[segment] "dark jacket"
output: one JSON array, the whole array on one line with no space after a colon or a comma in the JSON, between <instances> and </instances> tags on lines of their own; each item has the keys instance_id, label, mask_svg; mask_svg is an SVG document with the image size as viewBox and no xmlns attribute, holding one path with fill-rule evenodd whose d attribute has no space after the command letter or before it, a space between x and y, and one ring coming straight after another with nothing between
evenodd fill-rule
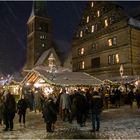
<instances>
[{"instance_id":1,"label":"dark jacket","mask_svg":"<svg viewBox=\"0 0 140 140\"><path fill-rule=\"evenodd\" d=\"M116 89L115 94L115 98L116 100L120 100L121 96L121 91L118 89Z\"/></svg>"},{"instance_id":2,"label":"dark jacket","mask_svg":"<svg viewBox=\"0 0 140 140\"><path fill-rule=\"evenodd\" d=\"M128 98L130 104L131 101L132 103L134 99L134 95L133 91L130 91L128 94Z\"/></svg>"},{"instance_id":3,"label":"dark jacket","mask_svg":"<svg viewBox=\"0 0 140 140\"><path fill-rule=\"evenodd\" d=\"M43 104L43 110L42 111L45 123L46 122L50 122L55 123L57 119L57 114L56 107L53 101L53 99L49 98L50 99L46 99Z\"/></svg>"},{"instance_id":4,"label":"dark jacket","mask_svg":"<svg viewBox=\"0 0 140 140\"><path fill-rule=\"evenodd\" d=\"M14 96L9 93L8 92L6 99L4 103L4 118L13 119L14 119L16 111L16 104Z\"/></svg>"},{"instance_id":5,"label":"dark jacket","mask_svg":"<svg viewBox=\"0 0 140 140\"><path fill-rule=\"evenodd\" d=\"M84 113L87 109L88 107L88 105L86 97L81 93L77 92L76 94L75 92L75 97L74 97L76 101L75 100L76 104L77 110Z\"/></svg>"},{"instance_id":6,"label":"dark jacket","mask_svg":"<svg viewBox=\"0 0 140 140\"><path fill-rule=\"evenodd\" d=\"M18 114L22 114L25 113L28 106L26 99L20 99L17 104L17 108Z\"/></svg>"},{"instance_id":7,"label":"dark jacket","mask_svg":"<svg viewBox=\"0 0 140 140\"><path fill-rule=\"evenodd\" d=\"M103 101L100 95L97 94L99 93L94 93L91 99L91 109L92 113L96 114L100 114L102 110L103 106Z\"/></svg>"}]
</instances>

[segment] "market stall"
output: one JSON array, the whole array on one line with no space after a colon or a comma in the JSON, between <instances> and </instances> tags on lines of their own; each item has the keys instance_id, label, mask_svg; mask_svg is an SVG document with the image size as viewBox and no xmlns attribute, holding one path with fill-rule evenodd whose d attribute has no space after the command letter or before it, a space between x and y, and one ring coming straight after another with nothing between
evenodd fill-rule
<instances>
[{"instance_id":1,"label":"market stall","mask_svg":"<svg viewBox=\"0 0 140 140\"><path fill-rule=\"evenodd\" d=\"M102 82L102 81L97 78L90 75L86 73L80 72L72 72L68 71L60 70L54 72L50 72L46 69L40 68L34 68L23 80L21 83L24 87L31 88L40 88L47 94L51 93L55 91L56 92L60 91L61 88L64 87L69 91L73 90L77 88L85 89L86 88L92 87L96 87L103 83Z\"/></svg>"}]
</instances>

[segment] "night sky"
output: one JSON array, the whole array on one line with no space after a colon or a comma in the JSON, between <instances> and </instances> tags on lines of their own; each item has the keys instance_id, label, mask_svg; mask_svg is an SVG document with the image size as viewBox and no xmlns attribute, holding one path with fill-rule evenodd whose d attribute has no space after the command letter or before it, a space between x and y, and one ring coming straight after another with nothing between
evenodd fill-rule
<instances>
[{"instance_id":1,"label":"night sky","mask_svg":"<svg viewBox=\"0 0 140 140\"><path fill-rule=\"evenodd\" d=\"M32 6L32 2L30 1L0 1L0 71L7 74L19 71L21 70L25 62L26 46L26 23L30 15L31 10ZM87 2L85 1L47 1L46 4L47 4L47 8L48 16L52 18L53 24L53 40L56 48L58 48L60 52L68 52L68 51L71 47L71 43L73 35L74 32L76 28L80 21L83 10L84 9ZM126 12L131 16L133 16L139 14L140 8L140 2L139 1L135 2L130 1L124 2L119 1L118 4L124 7Z\"/></svg>"}]
</instances>

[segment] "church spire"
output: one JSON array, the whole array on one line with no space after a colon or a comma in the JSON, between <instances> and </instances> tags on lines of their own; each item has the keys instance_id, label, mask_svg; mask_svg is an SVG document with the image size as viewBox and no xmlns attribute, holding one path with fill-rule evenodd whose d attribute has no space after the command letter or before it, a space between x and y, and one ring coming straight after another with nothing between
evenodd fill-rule
<instances>
[{"instance_id":1,"label":"church spire","mask_svg":"<svg viewBox=\"0 0 140 140\"><path fill-rule=\"evenodd\" d=\"M31 14L29 18L29 19L33 17L34 16L47 17L47 6L46 1L39 1L33 0L32 9Z\"/></svg>"}]
</instances>

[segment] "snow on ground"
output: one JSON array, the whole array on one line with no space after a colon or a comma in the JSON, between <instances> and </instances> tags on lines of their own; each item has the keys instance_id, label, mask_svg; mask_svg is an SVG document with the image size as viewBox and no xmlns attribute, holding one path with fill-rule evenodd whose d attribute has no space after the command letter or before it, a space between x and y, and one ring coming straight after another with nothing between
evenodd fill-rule
<instances>
[{"instance_id":1,"label":"snow on ground","mask_svg":"<svg viewBox=\"0 0 140 140\"><path fill-rule=\"evenodd\" d=\"M58 116L58 120L55 125L55 132L53 133L47 133L45 129L45 124L43 120L42 115L41 113L28 112L27 115L27 119L26 128L22 127L18 124L18 116L17 114L14 120L15 124L14 129L13 131L4 132L1 130L5 127L4 126L0 126L0 138L3 139L40 139L49 138L56 139L69 138L78 139L82 138L86 139L90 138L113 139L140 139L140 110L136 109L130 109L129 106L124 106L118 109L114 109L104 110L102 114L101 127L100 132L92 133L90 132L91 126L91 122L88 120L85 127L80 127L74 120L72 124L67 123L69 122L63 122Z\"/></svg>"}]
</instances>

